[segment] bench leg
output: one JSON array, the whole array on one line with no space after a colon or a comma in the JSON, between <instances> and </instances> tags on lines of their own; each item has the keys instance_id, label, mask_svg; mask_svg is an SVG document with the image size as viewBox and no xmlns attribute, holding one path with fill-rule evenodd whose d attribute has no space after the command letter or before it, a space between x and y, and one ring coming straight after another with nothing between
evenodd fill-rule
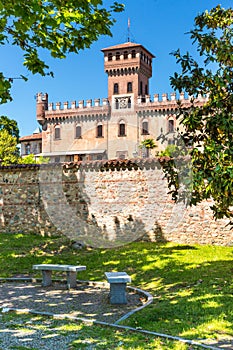
<instances>
[{"instance_id":1,"label":"bench leg","mask_svg":"<svg viewBox=\"0 0 233 350\"><path fill-rule=\"evenodd\" d=\"M48 270L42 270L42 286L46 287L51 285L52 283L51 274L52 276L52 271Z\"/></svg>"},{"instance_id":2,"label":"bench leg","mask_svg":"<svg viewBox=\"0 0 233 350\"><path fill-rule=\"evenodd\" d=\"M126 283L110 283L110 303L113 304L125 304L127 303L126 292Z\"/></svg>"},{"instance_id":3,"label":"bench leg","mask_svg":"<svg viewBox=\"0 0 233 350\"><path fill-rule=\"evenodd\" d=\"M76 278L77 272L75 271L68 271L67 274L67 283L68 289L73 288L77 287L76 286Z\"/></svg>"}]
</instances>

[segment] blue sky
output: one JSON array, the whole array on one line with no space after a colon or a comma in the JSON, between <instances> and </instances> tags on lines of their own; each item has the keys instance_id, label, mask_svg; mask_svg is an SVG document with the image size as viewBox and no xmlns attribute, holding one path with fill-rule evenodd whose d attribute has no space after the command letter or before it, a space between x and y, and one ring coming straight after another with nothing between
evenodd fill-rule
<instances>
[{"instance_id":1,"label":"blue sky","mask_svg":"<svg viewBox=\"0 0 233 350\"><path fill-rule=\"evenodd\" d=\"M169 54L180 47L182 52L190 51L195 57L196 52L187 33L193 27L194 18L197 14L214 7L220 3L225 9L233 6L232 0L217 1L207 0L118 0L125 4L125 12L114 15L117 21L112 30L113 37L103 36L88 49L82 51L77 55L72 54L64 60L54 60L44 51L43 56L54 73L55 78L34 76L26 71L22 66L23 59L19 49L7 46L1 48L1 69L7 77L17 77L22 74L28 76L29 81L18 80L14 81L12 90L13 102L8 103L0 106L0 115L5 115L17 121L20 131L20 136L31 135L38 125L36 121L36 103L35 96L37 92L47 92L49 96L49 102L59 102L84 100L107 97L107 76L104 72L103 63L103 54L100 50L106 47L127 42L127 28L128 18L130 18L130 25L131 41L141 44L156 56L153 62L153 76L150 81L150 95L172 92L170 85L169 78L174 72L179 70L174 57ZM108 4L114 1L106 1L104 2Z\"/></svg>"}]
</instances>

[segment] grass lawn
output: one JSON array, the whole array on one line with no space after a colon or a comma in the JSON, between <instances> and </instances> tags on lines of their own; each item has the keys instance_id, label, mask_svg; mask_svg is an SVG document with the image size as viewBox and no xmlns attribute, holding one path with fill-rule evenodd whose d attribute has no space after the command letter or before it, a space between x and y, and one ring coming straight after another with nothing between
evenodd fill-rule
<instances>
[{"instance_id":1,"label":"grass lawn","mask_svg":"<svg viewBox=\"0 0 233 350\"><path fill-rule=\"evenodd\" d=\"M132 285L147 291L153 295L154 299L153 303L124 321L123 324L130 326L195 340L208 338L215 339L220 339L229 335L233 336L233 283L232 279L233 267L233 247L201 246L196 245L191 246L168 243L164 244L136 242L122 247L111 249L90 249L76 250L72 249L67 238L45 238L33 235L11 234L1 234L0 247L0 277L10 277L20 274L29 274L35 276L36 272L32 270L32 265L42 263L56 263L81 264L87 266L87 271L79 272L78 278L87 280L104 281L104 271L125 271L132 277ZM92 326L64 321L51 320L50 328L57 327L63 332L77 332L77 338L68 349L81 349L90 347L90 342L98 349L197 349L193 346L145 335L93 325ZM38 323L43 321L43 317L38 317L26 315L2 314L1 319L16 327L19 323L18 318L30 319L36 328ZM36 276L41 277L40 273Z\"/></svg>"}]
</instances>

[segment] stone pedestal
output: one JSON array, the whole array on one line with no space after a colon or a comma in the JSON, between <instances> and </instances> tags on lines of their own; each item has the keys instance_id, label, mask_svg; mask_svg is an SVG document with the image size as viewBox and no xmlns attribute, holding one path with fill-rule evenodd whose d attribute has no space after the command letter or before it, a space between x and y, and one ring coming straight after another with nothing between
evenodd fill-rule
<instances>
[{"instance_id":1,"label":"stone pedestal","mask_svg":"<svg viewBox=\"0 0 233 350\"><path fill-rule=\"evenodd\" d=\"M110 292L109 296L111 305L112 304L125 304L127 303L127 299L126 286L127 282L131 282L131 278L124 272L106 272L105 274L107 279L110 284Z\"/></svg>"}]
</instances>

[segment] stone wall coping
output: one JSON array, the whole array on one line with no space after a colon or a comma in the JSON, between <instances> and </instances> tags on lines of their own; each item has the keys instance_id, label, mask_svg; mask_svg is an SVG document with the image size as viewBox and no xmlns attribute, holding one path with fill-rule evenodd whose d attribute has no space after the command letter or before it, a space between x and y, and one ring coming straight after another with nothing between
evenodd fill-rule
<instances>
[{"instance_id":1,"label":"stone wall coping","mask_svg":"<svg viewBox=\"0 0 233 350\"><path fill-rule=\"evenodd\" d=\"M14 164L7 166L0 166L0 170L20 170L33 169L37 168L38 170L42 169L51 168L63 168L64 170L69 169L81 169L86 170L90 169L98 171L99 170L103 171L108 170L120 170L118 169L127 170L125 169L132 170L136 170L139 168L153 168L157 167L160 168L160 165L172 160L187 161L191 158L188 156L180 156L176 158L172 158L167 156L163 156L164 157L142 158L122 159L100 160L81 161L75 162L58 163L40 164Z\"/></svg>"}]
</instances>

